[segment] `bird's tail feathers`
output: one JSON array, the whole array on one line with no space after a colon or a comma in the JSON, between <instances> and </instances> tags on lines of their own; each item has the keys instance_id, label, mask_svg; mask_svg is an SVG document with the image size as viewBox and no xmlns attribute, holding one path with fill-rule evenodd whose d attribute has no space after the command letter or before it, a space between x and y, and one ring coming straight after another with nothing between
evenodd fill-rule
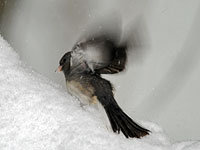
<instances>
[{"instance_id":1,"label":"bird's tail feathers","mask_svg":"<svg viewBox=\"0 0 200 150\"><path fill-rule=\"evenodd\" d=\"M134 137L139 138L148 135L150 131L142 127L132 120L129 116L124 113L120 107L116 104L111 104L109 105L104 107L108 117L113 131L119 133L120 133L121 130L122 132L125 136L127 138L131 137L132 138Z\"/></svg>"}]
</instances>

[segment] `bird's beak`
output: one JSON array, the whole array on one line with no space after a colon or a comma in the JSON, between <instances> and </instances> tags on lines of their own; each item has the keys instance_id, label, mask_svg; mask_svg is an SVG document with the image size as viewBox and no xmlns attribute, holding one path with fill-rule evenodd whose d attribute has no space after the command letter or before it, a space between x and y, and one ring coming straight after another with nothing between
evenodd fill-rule
<instances>
[{"instance_id":1,"label":"bird's beak","mask_svg":"<svg viewBox=\"0 0 200 150\"><path fill-rule=\"evenodd\" d=\"M57 72L61 72L62 70L62 66L60 66L54 71Z\"/></svg>"}]
</instances>

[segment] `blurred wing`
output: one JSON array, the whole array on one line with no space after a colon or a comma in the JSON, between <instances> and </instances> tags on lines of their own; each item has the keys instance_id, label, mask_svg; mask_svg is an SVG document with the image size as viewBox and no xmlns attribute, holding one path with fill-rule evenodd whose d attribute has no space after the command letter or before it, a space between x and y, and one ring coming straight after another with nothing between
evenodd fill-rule
<instances>
[{"instance_id":1,"label":"blurred wing","mask_svg":"<svg viewBox=\"0 0 200 150\"><path fill-rule=\"evenodd\" d=\"M130 43L132 43L130 36L126 37L122 39L122 26L120 17L113 14L112 13L112 18L111 16L106 19L99 19L89 26L86 30L72 49L73 54L72 57L72 62L76 63L77 64L87 64L90 70L91 70L96 73L101 74L112 74L120 72L124 70L127 60L127 49L130 49Z\"/></svg>"},{"instance_id":2,"label":"blurred wing","mask_svg":"<svg viewBox=\"0 0 200 150\"><path fill-rule=\"evenodd\" d=\"M96 73L101 74L113 74L118 73L124 70L125 68L126 63L127 59L127 56L126 51L127 47L125 46L120 46L122 47L115 48L112 55L112 58L108 65L106 66L95 70Z\"/></svg>"},{"instance_id":3,"label":"blurred wing","mask_svg":"<svg viewBox=\"0 0 200 150\"><path fill-rule=\"evenodd\" d=\"M127 46L120 46L118 47L116 42L112 39L108 38L110 37L105 35L100 35L102 36L95 37L79 43L73 48L72 59L74 63L86 63L89 68L94 72L100 74L112 74L120 72L124 70L126 62L126 57L127 59L126 52Z\"/></svg>"}]
</instances>

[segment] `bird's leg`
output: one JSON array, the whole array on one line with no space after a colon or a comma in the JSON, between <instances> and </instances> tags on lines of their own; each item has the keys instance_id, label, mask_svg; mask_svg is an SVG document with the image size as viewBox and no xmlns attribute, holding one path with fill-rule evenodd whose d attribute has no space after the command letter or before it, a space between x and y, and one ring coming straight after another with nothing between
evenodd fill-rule
<instances>
[{"instance_id":1,"label":"bird's leg","mask_svg":"<svg viewBox=\"0 0 200 150\"><path fill-rule=\"evenodd\" d=\"M86 104L84 104L80 102L80 107L83 108L85 108L83 107L88 105Z\"/></svg>"}]
</instances>

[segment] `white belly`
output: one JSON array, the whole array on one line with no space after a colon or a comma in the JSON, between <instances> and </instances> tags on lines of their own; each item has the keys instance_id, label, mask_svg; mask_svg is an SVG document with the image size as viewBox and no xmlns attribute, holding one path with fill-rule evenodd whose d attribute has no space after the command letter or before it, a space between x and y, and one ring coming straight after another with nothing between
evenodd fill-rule
<instances>
[{"instance_id":1,"label":"white belly","mask_svg":"<svg viewBox=\"0 0 200 150\"><path fill-rule=\"evenodd\" d=\"M91 88L86 89L82 87L82 86L79 82L73 81L67 81L67 84L66 82L68 92L78 98L81 102L81 103L85 105L85 104L89 104L94 102L95 101L95 97L92 97L93 92Z\"/></svg>"},{"instance_id":2,"label":"white belly","mask_svg":"<svg viewBox=\"0 0 200 150\"><path fill-rule=\"evenodd\" d=\"M108 130L112 131L111 126L106 113L104 108L103 107L97 99L97 97L96 96L92 96L91 92L93 92L92 89L84 89L80 83L75 81L67 81L66 85L67 85L68 92L78 98L83 105L94 104L96 105L97 103L97 106L102 116Z\"/></svg>"}]
</instances>

